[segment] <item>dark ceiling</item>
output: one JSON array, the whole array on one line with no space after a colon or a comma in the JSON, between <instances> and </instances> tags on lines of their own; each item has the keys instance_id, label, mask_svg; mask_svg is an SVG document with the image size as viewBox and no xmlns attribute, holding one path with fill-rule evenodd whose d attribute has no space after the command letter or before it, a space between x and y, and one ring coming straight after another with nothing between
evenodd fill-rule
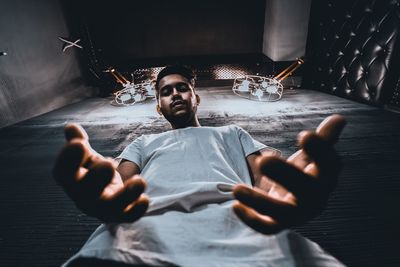
<instances>
[{"instance_id":1,"label":"dark ceiling","mask_svg":"<svg viewBox=\"0 0 400 267\"><path fill-rule=\"evenodd\" d=\"M163 58L215 56L252 54L261 53L263 38L265 0L256 0L237 2L225 0L215 1L211 0L195 1L173 0L165 1L161 0L145 1L77 1L63 1L65 13L71 29L71 35L84 38L83 43L91 48L90 54L91 60L96 60L105 65L125 66L139 62Z\"/></svg>"}]
</instances>

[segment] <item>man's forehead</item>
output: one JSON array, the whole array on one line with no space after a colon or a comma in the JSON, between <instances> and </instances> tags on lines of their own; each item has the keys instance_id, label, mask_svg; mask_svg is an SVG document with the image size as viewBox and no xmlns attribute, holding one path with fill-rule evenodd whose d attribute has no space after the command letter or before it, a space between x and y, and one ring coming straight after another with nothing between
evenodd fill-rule
<instances>
[{"instance_id":1,"label":"man's forehead","mask_svg":"<svg viewBox=\"0 0 400 267\"><path fill-rule=\"evenodd\" d=\"M181 82L190 83L190 81L185 77L179 74L169 74L162 78L159 83L159 88L161 88L167 85L172 85Z\"/></svg>"}]
</instances>

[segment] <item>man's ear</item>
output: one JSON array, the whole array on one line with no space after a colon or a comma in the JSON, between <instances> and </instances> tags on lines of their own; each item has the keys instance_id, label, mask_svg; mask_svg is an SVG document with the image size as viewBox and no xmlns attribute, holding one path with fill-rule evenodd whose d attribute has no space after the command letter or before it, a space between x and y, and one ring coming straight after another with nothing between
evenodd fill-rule
<instances>
[{"instance_id":1,"label":"man's ear","mask_svg":"<svg viewBox=\"0 0 400 267\"><path fill-rule=\"evenodd\" d=\"M196 104L199 105L200 103L200 96L196 94Z\"/></svg>"},{"instance_id":2,"label":"man's ear","mask_svg":"<svg viewBox=\"0 0 400 267\"><path fill-rule=\"evenodd\" d=\"M158 114L162 116L163 115L161 111L161 107L157 104L156 106L156 110Z\"/></svg>"},{"instance_id":3,"label":"man's ear","mask_svg":"<svg viewBox=\"0 0 400 267\"><path fill-rule=\"evenodd\" d=\"M189 81L193 88L195 88L195 78L193 78Z\"/></svg>"}]
</instances>

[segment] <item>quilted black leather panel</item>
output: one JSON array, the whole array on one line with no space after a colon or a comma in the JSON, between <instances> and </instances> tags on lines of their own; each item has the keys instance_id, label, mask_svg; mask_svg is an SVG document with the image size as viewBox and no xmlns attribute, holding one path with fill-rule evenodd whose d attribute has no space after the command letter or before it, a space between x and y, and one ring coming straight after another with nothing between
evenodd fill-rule
<instances>
[{"instance_id":1,"label":"quilted black leather panel","mask_svg":"<svg viewBox=\"0 0 400 267\"><path fill-rule=\"evenodd\" d=\"M393 93L389 102L389 106L391 107L395 107L400 108L400 78L397 82L396 87L394 89Z\"/></svg>"},{"instance_id":2,"label":"quilted black leather panel","mask_svg":"<svg viewBox=\"0 0 400 267\"><path fill-rule=\"evenodd\" d=\"M400 0L351 0L345 1L323 0L314 0L312 4L306 57L307 67L303 86L310 88L327 92L373 105L383 105L393 92L399 73L399 54Z\"/></svg>"}]
</instances>

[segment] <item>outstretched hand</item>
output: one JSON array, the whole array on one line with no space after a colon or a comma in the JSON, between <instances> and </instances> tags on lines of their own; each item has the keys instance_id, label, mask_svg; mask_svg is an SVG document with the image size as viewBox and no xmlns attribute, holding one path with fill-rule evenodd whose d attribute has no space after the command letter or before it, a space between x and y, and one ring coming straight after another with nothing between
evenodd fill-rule
<instances>
[{"instance_id":1,"label":"outstretched hand","mask_svg":"<svg viewBox=\"0 0 400 267\"><path fill-rule=\"evenodd\" d=\"M149 202L147 197L142 194L145 188L145 182L140 176L136 175L128 179L123 182L120 175L116 169L118 164L113 160L105 158L90 147L87 134L78 124L68 124L64 130L67 142L61 151L56 160L53 171L53 175L57 183L61 185L67 194L75 203L80 210L90 216L95 217L106 223L117 222L119 223L136 221L146 212Z\"/></svg>"},{"instance_id":2,"label":"outstretched hand","mask_svg":"<svg viewBox=\"0 0 400 267\"><path fill-rule=\"evenodd\" d=\"M256 231L265 234L271 234L276 233L286 228L301 224L319 214L325 206L329 196L336 184L341 168L341 161L333 146L337 141L342 130L347 122L339 115L334 115L325 119L318 127L316 131L303 131L298 136L298 143L301 148L286 160L281 158L270 156L260 156L257 160L257 164L260 171L271 186L267 190L258 188L251 188L244 185L237 185L234 189L234 196L238 201L234 205L234 211L241 220Z\"/></svg>"}]
</instances>

